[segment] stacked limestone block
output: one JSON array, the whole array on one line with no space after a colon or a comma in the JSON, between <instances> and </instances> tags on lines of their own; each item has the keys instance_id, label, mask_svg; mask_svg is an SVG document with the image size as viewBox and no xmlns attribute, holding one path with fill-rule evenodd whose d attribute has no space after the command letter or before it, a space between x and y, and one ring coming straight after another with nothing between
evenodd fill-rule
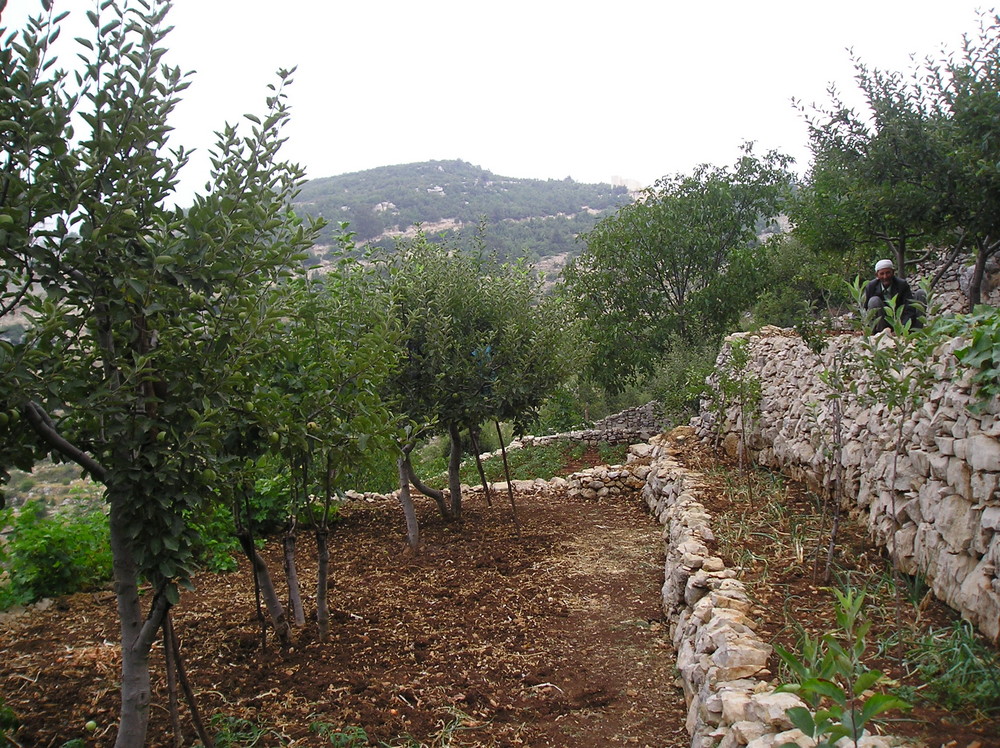
<instances>
[{"instance_id":1,"label":"stacked limestone block","mask_svg":"<svg viewBox=\"0 0 1000 748\"><path fill-rule=\"evenodd\" d=\"M612 443L629 444L640 442L645 443L652 437L662 432L665 424L661 411L660 403L653 401L642 406L624 410L619 413L609 416L594 424L594 429L604 433Z\"/></svg>"},{"instance_id":2,"label":"stacked limestone block","mask_svg":"<svg viewBox=\"0 0 1000 748\"><path fill-rule=\"evenodd\" d=\"M635 463L627 466L618 465L610 466L598 466L575 473L566 479L568 495L572 498L579 498L596 501L612 497L637 494L642 490L649 467Z\"/></svg>"},{"instance_id":3,"label":"stacked limestone block","mask_svg":"<svg viewBox=\"0 0 1000 748\"><path fill-rule=\"evenodd\" d=\"M881 404L867 405L855 394L843 398L842 439L838 464L844 475L842 501L867 522L874 539L886 548L902 572L923 575L936 595L996 642L1000 637L1000 405L992 401L981 414L971 412L971 378L959 368L953 352L966 343L956 338L938 349L933 365L934 380L921 407L902 423L903 444L897 452L898 414ZM729 342L739 336L747 339L751 354L751 371L762 383L760 414L749 426L748 448L756 461L819 489L830 485L835 455L831 390L820 378L821 371L832 369L838 360L857 361L862 354L859 338L847 334L833 338L821 358L812 352L794 332L768 327L757 332L730 336L720 355L720 366L727 359ZM706 410L694 423L702 439L720 439L727 448L734 449L741 435L737 408L731 407L720 420ZM855 364L849 370L860 394L872 389L863 369ZM891 334L878 335L879 345L895 345Z\"/></svg>"},{"instance_id":4,"label":"stacked limestone block","mask_svg":"<svg viewBox=\"0 0 1000 748\"><path fill-rule=\"evenodd\" d=\"M968 311L968 293L973 273L973 267L955 263L949 267L935 285L933 292L934 299L945 309L960 312ZM980 290L981 296L981 303L993 306L1000 306L1000 262L994 256L987 260L986 270ZM908 278L911 282L933 277L938 272L938 267L934 262L920 267Z\"/></svg>"},{"instance_id":5,"label":"stacked limestone block","mask_svg":"<svg viewBox=\"0 0 1000 748\"><path fill-rule=\"evenodd\" d=\"M710 526L711 517L699 499L699 475L684 469L672 456L670 437L653 438L652 462L642 494L652 515L663 525L665 562L662 602L677 657L677 666L688 705L687 728L694 747L717 745L725 739L727 745L745 745L746 741L728 737L734 724L748 722L751 700L770 689L756 677L765 674L771 647L759 639L749 615L752 605L737 575L709 550L715 539ZM755 727L740 732L742 737L758 737L771 731L768 723L755 720ZM782 710L777 711L775 728L792 728ZM799 702L795 697L787 697L789 707ZM673 439L685 439L682 432L674 431Z\"/></svg>"},{"instance_id":6,"label":"stacked limestone block","mask_svg":"<svg viewBox=\"0 0 1000 748\"><path fill-rule=\"evenodd\" d=\"M507 449L515 449L527 446L538 446L566 439L573 441L582 442L594 447L601 443L616 445L644 442L662 431L664 423L659 403L654 401L641 406L627 409L596 422L591 428L550 435L538 436L529 435L513 441Z\"/></svg>"}]
</instances>

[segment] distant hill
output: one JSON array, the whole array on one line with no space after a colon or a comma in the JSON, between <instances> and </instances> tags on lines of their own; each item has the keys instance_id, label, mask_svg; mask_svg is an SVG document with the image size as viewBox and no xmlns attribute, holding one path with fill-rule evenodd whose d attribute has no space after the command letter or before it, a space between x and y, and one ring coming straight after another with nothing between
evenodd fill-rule
<instances>
[{"instance_id":1,"label":"distant hill","mask_svg":"<svg viewBox=\"0 0 1000 748\"><path fill-rule=\"evenodd\" d=\"M598 220L631 200L627 188L608 184L584 184L570 180L544 180L503 177L458 159L390 166L308 181L293 206L299 213L325 217L329 222L317 248L316 261L322 261L324 247L332 244L341 222L348 222L358 244L392 246L395 237L411 233L418 222L429 236L454 236L471 247L478 224L485 221L487 246L507 260L523 256L542 267L552 264L559 265L582 249L575 236L592 228Z\"/></svg>"}]
</instances>

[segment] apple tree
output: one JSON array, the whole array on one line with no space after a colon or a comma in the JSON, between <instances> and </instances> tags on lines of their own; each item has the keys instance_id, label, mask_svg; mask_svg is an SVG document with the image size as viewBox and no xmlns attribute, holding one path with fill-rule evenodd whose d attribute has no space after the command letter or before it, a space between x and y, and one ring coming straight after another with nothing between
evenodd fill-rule
<instances>
[{"instance_id":1,"label":"apple tree","mask_svg":"<svg viewBox=\"0 0 1000 748\"><path fill-rule=\"evenodd\" d=\"M321 639L328 633L329 613L327 602L328 536L332 530L342 492L358 485L387 452L395 451L393 415L383 398L384 383L392 373L398 349L388 306L370 267L355 259L347 236L339 264L321 275L287 284L283 306L285 310L277 337L269 344L268 360L257 369L247 403L254 403L252 417L273 458L263 464L278 465L287 479L288 493L285 498L284 558L293 621L300 626L305 622L296 570L296 548L300 530L313 533L318 559L317 617ZM254 563L279 635L288 635L280 605L264 573L251 536L254 521L248 500L237 492L233 506L244 550ZM252 481L231 481L252 491Z\"/></svg>"},{"instance_id":2,"label":"apple tree","mask_svg":"<svg viewBox=\"0 0 1000 748\"><path fill-rule=\"evenodd\" d=\"M220 459L240 378L260 357L258 342L278 320L269 310L275 293L301 264L302 252L313 243L314 227L302 224L287 207L304 176L299 168L280 159L282 129L289 116L282 87L289 82L289 72L280 71L261 118L249 114L244 128L225 125L211 154L213 167L208 191L184 211L167 205L189 154L168 142L168 118L188 83L185 75L165 62L168 4L165 0L106 0L87 13L93 36L80 39L82 67L76 75L65 74L48 54L62 18L51 13L52 0L42 0L43 14L17 32L1 31L0 65L6 93L0 100L0 137L3 141L0 192L0 244L4 275L2 311L28 320L22 339L2 345L4 410L29 426L5 432L4 467L44 453L75 462L106 488L122 654L120 722L116 746L144 744L151 700L149 653L155 637L190 577L196 536L190 521L216 494Z\"/></svg>"},{"instance_id":3,"label":"apple tree","mask_svg":"<svg viewBox=\"0 0 1000 748\"><path fill-rule=\"evenodd\" d=\"M566 308L557 298L544 295L539 276L523 263L501 263L484 253L476 255L430 241L420 232L415 238L400 243L395 253L384 260L391 301L401 336L401 360L390 384L399 411L409 425L400 468L405 501L409 481L436 500L442 515L453 520L461 517L461 484L459 476L463 430L476 433L483 423L500 418L524 424L560 381L568 377L573 348ZM448 494L425 487L415 476L407 455L418 438L437 433L449 436ZM406 505L411 544L415 544L415 519Z\"/></svg>"}]
</instances>

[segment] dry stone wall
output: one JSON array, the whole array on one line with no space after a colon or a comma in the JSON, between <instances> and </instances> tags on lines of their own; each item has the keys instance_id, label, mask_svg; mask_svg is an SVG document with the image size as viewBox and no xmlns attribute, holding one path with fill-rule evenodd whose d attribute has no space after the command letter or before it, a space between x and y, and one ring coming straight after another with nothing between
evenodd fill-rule
<instances>
[{"instance_id":1,"label":"dry stone wall","mask_svg":"<svg viewBox=\"0 0 1000 748\"><path fill-rule=\"evenodd\" d=\"M935 285L933 291L934 297L944 308L959 312L969 312L967 297L973 274L973 267L954 262L944 273ZM1000 261L994 256L987 260L985 272L981 287L981 303L993 306L1000 306ZM932 278L938 271L937 262L930 262L919 267L914 275L908 280L917 282L924 278Z\"/></svg>"},{"instance_id":2,"label":"dry stone wall","mask_svg":"<svg viewBox=\"0 0 1000 748\"><path fill-rule=\"evenodd\" d=\"M884 546L902 572L923 575L935 594L996 642L1000 635L1000 402L991 402L981 414L970 411L971 382L958 365L953 353L965 343L959 338L939 347L932 365L934 377L922 406L902 423L903 445L895 450L899 414L882 404L866 405L862 395L873 388L863 366L849 371L859 393L842 397L841 447L836 465L834 394L820 376L841 360L858 360L861 339L849 334L833 338L821 357L812 352L795 332L771 327L728 337L717 364L724 366L734 339L745 338L751 359L748 375L758 378L763 389L758 416L747 425L747 448L756 461L820 489L831 485L835 466L844 471L842 499L868 526L874 539ZM734 405L718 416L707 407L693 423L702 439L720 439L729 452L736 452L743 431ZM895 345L891 334L880 335L879 345Z\"/></svg>"},{"instance_id":3,"label":"dry stone wall","mask_svg":"<svg viewBox=\"0 0 1000 748\"><path fill-rule=\"evenodd\" d=\"M648 443L631 445L625 465L600 466L575 473L564 480L569 494L600 502L624 492L639 493L663 528L664 576L661 602L676 655L676 663L688 710L686 725L692 748L774 748L790 743L806 748L816 743L791 724L786 709L805 704L794 694L776 693L768 663L773 649L757 635L756 625L767 614L755 606L735 571L709 549L713 539L712 518L702 502L701 475L684 467L675 457L682 443L697 438L692 427L680 427L665 435L653 437ZM900 748L903 742L866 733L858 743L861 748Z\"/></svg>"},{"instance_id":4,"label":"dry stone wall","mask_svg":"<svg viewBox=\"0 0 1000 748\"><path fill-rule=\"evenodd\" d=\"M660 403L653 401L644 405L627 409L607 417L595 423L589 428L556 434L539 436L529 435L513 441L507 448L512 449L536 445L542 445L561 440L580 441L595 447L599 442L615 445L645 442L663 430L665 424Z\"/></svg>"},{"instance_id":5,"label":"dry stone wall","mask_svg":"<svg viewBox=\"0 0 1000 748\"><path fill-rule=\"evenodd\" d=\"M757 610L735 570L711 553L712 518L702 502L700 475L675 460L679 441L718 438L735 453L741 430L735 405L717 420L707 408L689 426L651 437L659 428L653 405L593 429L548 437L526 437L508 446L514 448L565 438L595 443L613 440L632 443L626 464L594 467L564 478L516 482L516 490L542 493L558 490L595 502L639 493L663 528L664 580L661 595L688 709L687 726L693 748L776 748L791 742L804 748L816 743L791 725L786 709L803 704L794 694L776 693L768 664L772 648L756 633L756 624L767 612ZM978 417L968 410L970 382L954 376L957 341L940 351L936 381L924 406L904 427L906 446L894 472L891 465L893 414L883 406L864 407L857 398L848 398L844 408L842 464L848 495L858 516L867 519L875 537L888 545L895 535L898 564L908 573L924 573L936 593L995 639L1000 625L1000 589L996 570L1000 561L1000 430L996 405ZM813 354L795 333L768 327L758 333L730 337L719 356L724 363L733 338L746 337L751 348L751 373L762 382L761 414L751 425L748 447L757 461L820 488L830 484L830 391L819 375L856 338L846 335L833 340L824 359ZM906 743L890 736L864 735L860 748L905 748Z\"/></svg>"}]
</instances>

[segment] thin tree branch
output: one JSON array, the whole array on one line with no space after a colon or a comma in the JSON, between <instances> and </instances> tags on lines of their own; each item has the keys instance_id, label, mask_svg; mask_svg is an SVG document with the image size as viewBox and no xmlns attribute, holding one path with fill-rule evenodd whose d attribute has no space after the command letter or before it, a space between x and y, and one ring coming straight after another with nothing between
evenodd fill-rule
<instances>
[{"instance_id":1,"label":"thin tree branch","mask_svg":"<svg viewBox=\"0 0 1000 748\"><path fill-rule=\"evenodd\" d=\"M71 443L59 434L54 423L42 407L34 402L28 402L24 407L24 413L27 420L35 432L53 449L79 465L97 481L101 483L106 483L108 476L107 470L94 458Z\"/></svg>"}]
</instances>

